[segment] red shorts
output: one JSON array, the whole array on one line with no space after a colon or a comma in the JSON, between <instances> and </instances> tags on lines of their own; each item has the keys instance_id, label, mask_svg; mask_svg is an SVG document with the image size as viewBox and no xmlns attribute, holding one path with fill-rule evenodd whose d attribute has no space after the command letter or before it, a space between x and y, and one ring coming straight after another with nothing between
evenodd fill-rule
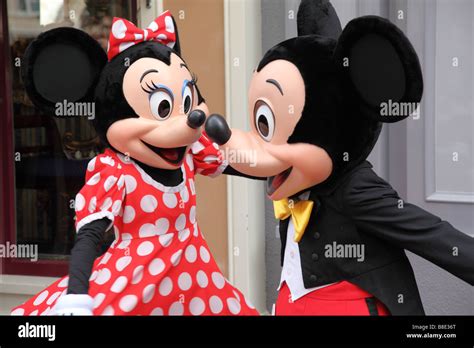
<instances>
[{"instance_id":1,"label":"red shorts","mask_svg":"<svg viewBox=\"0 0 474 348\"><path fill-rule=\"evenodd\" d=\"M291 295L288 287L286 283L282 284L276 303L275 315L305 315L350 316L355 315L366 316L373 315L386 316L391 314L387 308L378 300L369 293L354 285L346 281L344 281L313 291L293 302L291 300Z\"/></svg>"}]
</instances>

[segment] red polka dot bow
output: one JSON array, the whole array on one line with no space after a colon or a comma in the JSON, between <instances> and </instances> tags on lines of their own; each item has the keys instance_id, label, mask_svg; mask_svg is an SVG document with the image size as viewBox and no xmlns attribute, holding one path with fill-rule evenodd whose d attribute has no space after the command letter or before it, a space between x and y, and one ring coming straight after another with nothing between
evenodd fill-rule
<instances>
[{"instance_id":1,"label":"red polka dot bow","mask_svg":"<svg viewBox=\"0 0 474 348\"><path fill-rule=\"evenodd\" d=\"M138 28L132 23L126 19L114 17L112 26L109 37L108 56L109 61L114 57L128 48L138 43L148 41L155 41L173 48L176 42L175 26L170 11L166 11L158 17L145 29Z\"/></svg>"}]
</instances>

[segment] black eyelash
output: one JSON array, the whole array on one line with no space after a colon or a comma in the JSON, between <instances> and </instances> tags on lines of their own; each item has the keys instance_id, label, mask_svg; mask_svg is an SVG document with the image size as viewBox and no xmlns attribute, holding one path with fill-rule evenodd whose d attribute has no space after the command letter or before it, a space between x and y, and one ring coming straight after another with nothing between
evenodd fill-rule
<instances>
[{"instance_id":1,"label":"black eyelash","mask_svg":"<svg viewBox=\"0 0 474 348\"><path fill-rule=\"evenodd\" d=\"M191 74L192 78L192 79L190 83L194 86L196 86L198 79L197 75L194 73Z\"/></svg>"},{"instance_id":2,"label":"black eyelash","mask_svg":"<svg viewBox=\"0 0 474 348\"><path fill-rule=\"evenodd\" d=\"M151 94L155 92L155 91L159 89L158 85L157 87L156 85L152 80L151 83L153 86L152 88L147 82L145 83L149 90L145 89L142 85L141 87L143 91L149 94Z\"/></svg>"}]
</instances>

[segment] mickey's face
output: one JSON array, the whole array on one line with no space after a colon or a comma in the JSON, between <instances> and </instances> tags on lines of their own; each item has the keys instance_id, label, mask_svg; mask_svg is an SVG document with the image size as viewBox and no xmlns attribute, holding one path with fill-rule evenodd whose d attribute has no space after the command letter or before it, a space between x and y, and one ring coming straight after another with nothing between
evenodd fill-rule
<instances>
[{"instance_id":1,"label":"mickey's face","mask_svg":"<svg viewBox=\"0 0 474 348\"><path fill-rule=\"evenodd\" d=\"M123 80L123 95L130 106L139 117L128 118L117 121L110 126L107 132L107 139L114 148L150 166L166 169L175 169L180 166L190 145L199 139L202 125L208 112L207 107L204 103L197 105L198 95L195 85L195 80L183 60L172 52L170 59L170 66L156 58L141 58L134 62L125 73ZM201 109L204 113L197 113L191 111Z\"/></svg>"},{"instance_id":2,"label":"mickey's face","mask_svg":"<svg viewBox=\"0 0 474 348\"><path fill-rule=\"evenodd\" d=\"M291 196L300 191L322 182L330 175L332 168L332 162L326 151L314 145L301 143L291 144L288 141L301 117L305 103L305 85L302 77L297 67L289 61L283 60L275 60L265 66L262 70L254 73L249 92L249 107L251 131L247 133L234 130L230 141L227 146L236 149L246 149L255 153L256 161L252 166L247 163L231 163L232 167L248 174L260 177L267 177L267 193L271 199L276 200Z\"/></svg>"}]
</instances>

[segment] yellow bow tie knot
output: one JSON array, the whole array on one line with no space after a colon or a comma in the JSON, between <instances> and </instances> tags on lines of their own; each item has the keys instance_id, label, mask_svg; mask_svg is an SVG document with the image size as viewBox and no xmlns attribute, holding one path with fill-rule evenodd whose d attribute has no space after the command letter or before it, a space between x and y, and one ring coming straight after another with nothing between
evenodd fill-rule
<instances>
[{"instance_id":1,"label":"yellow bow tie knot","mask_svg":"<svg viewBox=\"0 0 474 348\"><path fill-rule=\"evenodd\" d=\"M313 201L306 200L296 201L285 198L281 200L273 202L275 215L276 219L283 220L287 219L291 216L295 231L294 241L298 243L301 239L304 233L309 221L314 203Z\"/></svg>"}]
</instances>

